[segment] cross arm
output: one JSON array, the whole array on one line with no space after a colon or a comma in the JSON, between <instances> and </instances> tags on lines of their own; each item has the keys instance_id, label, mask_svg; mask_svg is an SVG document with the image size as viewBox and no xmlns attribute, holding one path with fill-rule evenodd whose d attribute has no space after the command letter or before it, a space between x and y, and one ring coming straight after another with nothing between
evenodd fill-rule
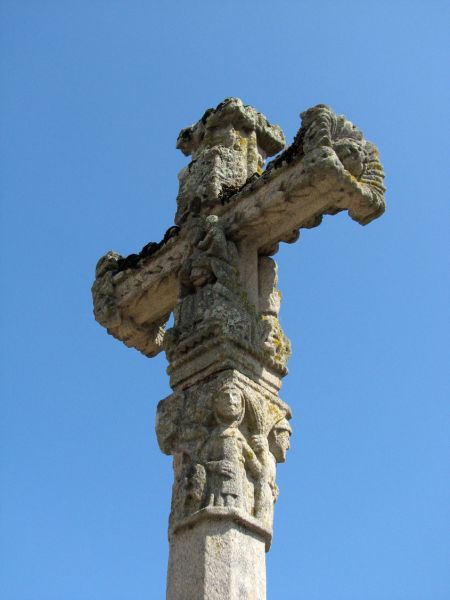
<instances>
[{"instance_id":1,"label":"cross arm","mask_svg":"<svg viewBox=\"0 0 450 600\"><path fill-rule=\"evenodd\" d=\"M130 347L134 347L147 356L154 356L161 351L164 328L176 301L179 287L177 274L181 264L189 255L189 245L182 231L178 236L171 239L149 258L144 258L131 268L122 268L124 258L114 252L109 252L98 261L96 269L96 278L92 287L95 318L109 333Z\"/></svg>"},{"instance_id":2,"label":"cross arm","mask_svg":"<svg viewBox=\"0 0 450 600\"><path fill-rule=\"evenodd\" d=\"M278 243L296 241L300 229L317 226L324 215L347 210L351 218L364 225L381 215L384 211L383 172L376 147L365 140L362 134L353 124L324 105L319 105L302 113L302 125L292 145L274 160L260 177L254 178L225 200L223 195L215 205L209 207L203 212L219 215L232 240L239 242L248 242L257 248L259 254L268 255L276 253ZM99 260L97 266L93 294L95 319L113 336L150 357L161 351L165 324L177 300L179 289L178 275L181 265L191 255L192 247L187 235L185 226L182 222L180 231L150 256L136 261L132 268L124 268L124 259L111 251Z\"/></svg>"},{"instance_id":3,"label":"cross arm","mask_svg":"<svg viewBox=\"0 0 450 600\"><path fill-rule=\"evenodd\" d=\"M223 217L230 222L230 229L235 239L255 240L260 254L273 254L279 241L291 242L297 240L299 229L318 226L325 214L333 215L346 209L351 218L364 226L383 214L385 208L383 179L384 175L376 146L365 140L361 132L343 116L338 116L327 106L319 105L302 113L302 125L292 144L270 164L262 176L233 196L223 212Z\"/></svg>"}]
</instances>

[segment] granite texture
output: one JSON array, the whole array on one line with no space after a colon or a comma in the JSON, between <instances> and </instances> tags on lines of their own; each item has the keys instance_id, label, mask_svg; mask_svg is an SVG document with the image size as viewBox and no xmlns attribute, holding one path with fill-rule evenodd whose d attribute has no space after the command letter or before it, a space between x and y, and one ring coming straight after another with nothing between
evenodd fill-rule
<instances>
[{"instance_id":1,"label":"granite texture","mask_svg":"<svg viewBox=\"0 0 450 600\"><path fill-rule=\"evenodd\" d=\"M111 335L151 357L164 350L169 363L168 372L173 393L157 404L156 433L161 450L173 457L174 477L169 525L170 551L167 600L219 600L232 599L265 600L265 554L272 542L274 509L279 493L276 481L277 465L285 462L292 432L290 407L279 397L282 378L286 375L291 346L279 323L281 296L277 286L277 267L273 257L280 242L293 243L299 238L300 229L319 226L323 216L347 210L351 218L364 225L381 215L384 209L383 173L376 149L351 122L321 104L302 113L302 125L292 144L263 170L266 159L284 148L284 136L279 126L270 124L264 116L235 98L228 98L214 109L208 109L197 123L181 131L176 146L193 160L180 172L175 223L159 243L148 243L139 253L124 257L111 251L98 261L93 291L95 317ZM165 327L171 313L174 317L172 328Z\"/></svg>"},{"instance_id":2,"label":"granite texture","mask_svg":"<svg viewBox=\"0 0 450 600\"><path fill-rule=\"evenodd\" d=\"M228 518L199 521L192 529L181 531L172 542L170 550L167 589L167 600L265 600L266 596L265 541Z\"/></svg>"}]
</instances>

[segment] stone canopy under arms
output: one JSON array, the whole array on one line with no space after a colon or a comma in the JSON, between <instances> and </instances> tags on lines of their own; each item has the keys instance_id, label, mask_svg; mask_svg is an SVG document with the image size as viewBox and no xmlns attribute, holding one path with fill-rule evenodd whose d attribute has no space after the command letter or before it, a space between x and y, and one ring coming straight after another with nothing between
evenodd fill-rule
<instances>
[{"instance_id":1,"label":"stone canopy under arms","mask_svg":"<svg viewBox=\"0 0 450 600\"><path fill-rule=\"evenodd\" d=\"M351 218L364 225L384 213L383 173L376 149L353 124L323 104L302 112L302 125L292 144L263 169L267 157L278 153L284 146L284 136L279 126L270 124L264 116L235 98L228 98L214 109L209 109L197 123L181 131L176 146L193 160L180 172L175 223L159 243L148 243L140 253L125 258L111 251L98 261L93 291L95 317L113 336L151 357L164 349L169 363L168 372L173 393L158 404L156 431L161 450L173 456L174 479L169 527L170 550L168 586L168 600L236 598L265 599L264 549L271 547L274 508L279 492L276 482L276 465L285 461L291 434L291 408L278 397L290 354L290 343L279 324L280 294L277 288L277 266L272 257L281 242L296 242L300 229L318 226L323 216L347 210ZM217 578L224 578L225 592L217 592ZM170 314L174 315L173 327L164 330ZM218 536L222 543L211 546L213 536ZM179 570L187 560L187 572Z\"/></svg>"}]
</instances>

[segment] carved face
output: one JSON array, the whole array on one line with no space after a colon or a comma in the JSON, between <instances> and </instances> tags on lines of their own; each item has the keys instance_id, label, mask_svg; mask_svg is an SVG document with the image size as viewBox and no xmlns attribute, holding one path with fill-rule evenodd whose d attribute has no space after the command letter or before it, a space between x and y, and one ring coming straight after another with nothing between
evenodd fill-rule
<instances>
[{"instance_id":1,"label":"carved face","mask_svg":"<svg viewBox=\"0 0 450 600\"><path fill-rule=\"evenodd\" d=\"M195 288L199 288L205 285L214 281L211 271L203 265L196 265L192 267L190 274L190 279L192 284Z\"/></svg>"},{"instance_id":2,"label":"carved face","mask_svg":"<svg viewBox=\"0 0 450 600\"><path fill-rule=\"evenodd\" d=\"M333 144L333 148L342 164L352 175L358 179L361 177L364 168L363 159L363 153L360 144L353 140L347 139L339 140Z\"/></svg>"},{"instance_id":3,"label":"carved face","mask_svg":"<svg viewBox=\"0 0 450 600\"><path fill-rule=\"evenodd\" d=\"M215 400L215 412L220 421L227 423L230 423L239 420L243 411L243 401L242 396L239 390L228 385L220 390Z\"/></svg>"},{"instance_id":4,"label":"carved face","mask_svg":"<svg viewBox=\"0 0 450 600\"><path fill-rule=\"evenodd\" d=\"M282 463L286 461L286 454L290 447L290 442L291 430L289 425L286 420L283 419L283 421L275 426L272 430L269 437L269 448L277 463Z\"/></svg>"},{"instance_id":5,"label":"carved face","mask_svg":"<svg viewBox=\"0 0 450 600\"><path fill-rule=\"evenodd\" d=\"M206 218L205 222L205 226L207 230L208 230L212 229L218 225L219 219L216 215L210 215Z\"/></svg>"}]
</instances>

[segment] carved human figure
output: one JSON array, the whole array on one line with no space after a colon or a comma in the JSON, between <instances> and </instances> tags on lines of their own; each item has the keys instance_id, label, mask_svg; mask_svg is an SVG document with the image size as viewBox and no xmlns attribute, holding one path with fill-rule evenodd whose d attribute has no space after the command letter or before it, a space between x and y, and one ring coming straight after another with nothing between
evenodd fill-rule
<instances>
[{"instance_id":1,"label":"carved human figure","mask_svg":"<svg viewBox=\"0 0 450 600\"><path fill-rule=\"evenodd\" d=\"M205 469L198 461L198 452L210 432L203 424L208 409L202 396L197 397L197 401L193 401L192 397L183 393L177 393L170 396L159 403L157 411L156 431L159 443L163 452L173 455L173 464L174 478L170 519L170 526L174 525L177 521L193 513L201 508L204 496L206 477Z\"/></svg>"},{"instance_id":2,"label":"carved human figure","mask_svg":"<svg viewBox=\"0 0 450 600\"><path fill-rule=\"evenodd\" d=\"M268 527L272 528L274 504L277 500L279 494L279 490L276 481L276 463L281 463L286 461L286 453L290 446L290 438L292 431L287 418L283 418L274 425L274 426L267 437L260 434L252 436L252 443L263 467L255 487L255 517L263 521Z\"/></svg>"},{"instance_id":3,"label":"carved human figure","mask_svg":"<svg viewBox=\"0 0 450 600\"><path fill-rule=\"evenodd\" d=\"M206 473L205 468L189 455L185 453L179 453L174 455L173 469L174 471L174 482L172 490L172 498L170 520L172 526L177 521L197 511L202 507L204 496L206 480Z\"/></svg>"},{"instance_id":4,"label":"carved human figure","mask_svg":"<svg viewBox=\"0 0 450 600\"><path fill-rule=\"evenodd\" d=\"M233 243L228 240L217 216L209 215L204 222L204 236L196 242L196 246L191 258L184 266L180 272L181 286L181 295L185 296L194 293L198 289L209 283L214 283L218 281L226 286L236 279L236 249Z\"/></svg>"},{"instance_id":5,"label":"carved human figure","mask_svg":"<svg viewBox=\"0 0 450 600\"><path fill-rule=\"evenodd\" d=\"M203 501L206 481L206 474L204 466L199 463L198 454L199 449L208 435L208 429L202 424L201 415L194 414L189 416L185 413L185 421L181 424L180 438L178 449L183 455L184 465L182 483L183 488L179 495L182 496L183 507L181 516L186 516L200 509Z\"/></svg>"},{"instance_id":6,"label":"carved human figure","mask_svg":"<svg viewBox=\"0 0 450 600\"><path fill-rule=\"evenodd\" d=\"M191 465L185 481L185 488L184 509L186 515L192 514L201 508L203 503L206 481L206 472L203 465L196 463Z\"/></svg>"},{"instance_id":7,"label":"carved human figure","mask_svg":"<svg viewBox=\"0 0 450 600\"><path fill-rule=\"evenodd\" d=\"M286 460L286 454L290 447L290 438L292 433L292 429L287 419L283 418L274 425L268 436L269 448L277 463L284 463Z\"/></svg>"},{"instance_id":8,"label":"carved human figure","mask_svg":"<svg viewBox=\"0 0 450 600\"><path fill-rule=\"evenodd\" d=\"M246 495L247 471L251 477L257 478L262 470L262 465L239 428L244 416L244 401L241 391L230 383L226 383L219 391L214 400L214 413L217 424L203 449L204 464L207 472L207 494L206 501L208 506L222 506L249 509Z\"/></svg>"},{"instance_id":9,"label":"carved human figure","mask_svg":"<svg viewBox=\"0 0 450 600\"><path fill-rule=\"evenodd\" d=\"M261 335L261 342L264 349L274 361L285 367L290 356L291 350L290 342L281 328L278 318L281 301L281 295L277 288L278 279L277 272L277 266L275 262L272 258L265 256L260 256L258 260L259 311L260 315L260 319L259 323Z\"/></svg>"}]
</instances>

